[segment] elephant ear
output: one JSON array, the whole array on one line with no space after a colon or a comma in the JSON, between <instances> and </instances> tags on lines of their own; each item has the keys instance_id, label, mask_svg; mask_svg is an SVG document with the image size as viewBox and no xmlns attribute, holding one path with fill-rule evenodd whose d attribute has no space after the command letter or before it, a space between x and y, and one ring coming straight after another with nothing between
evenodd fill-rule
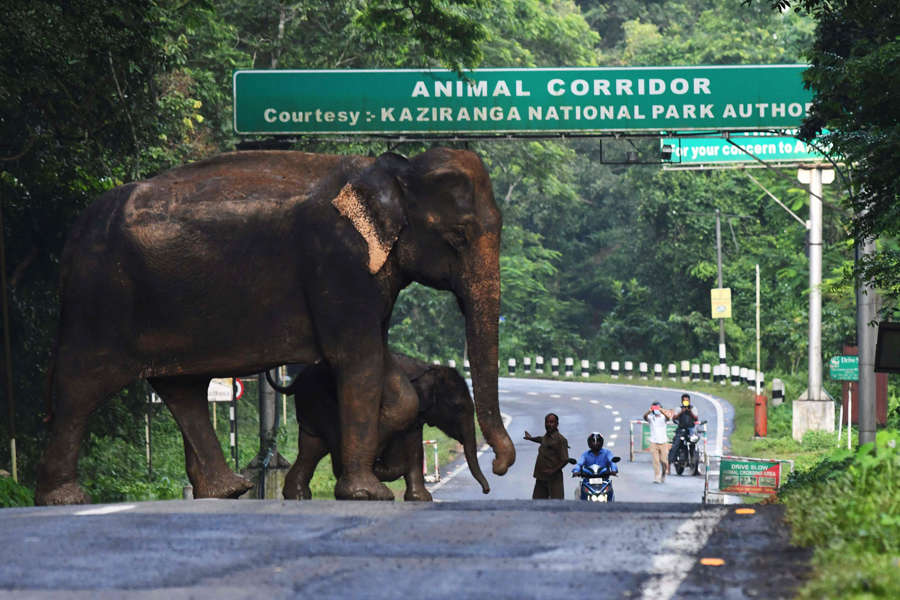
<instances>
[{"instance_id":1,"label":"elephant ear","mask_svg":"<svg viewBox=\"0 0 900 600\"><path fill-rule=\"evenodd\" d=\"M357 231L365 240L368 250L368 268L371 274L377 273L385 263L392 248L406 222L405 214L401 200L406 188L405 179L408 162L404 157L391 153L386 153L378 157L374 164L345 185L331 202L342 215L349 219Z\"/></svg>"}]
</instances>

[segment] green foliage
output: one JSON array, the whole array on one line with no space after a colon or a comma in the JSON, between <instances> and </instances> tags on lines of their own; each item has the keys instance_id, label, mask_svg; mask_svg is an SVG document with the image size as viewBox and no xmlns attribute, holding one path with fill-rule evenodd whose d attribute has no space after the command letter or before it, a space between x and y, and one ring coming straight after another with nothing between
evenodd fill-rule
<instances>
[{"instance_id":1,"label":"green foliage","mask_svg":"<svg viewBox=\"0 0 900 600\"><path fill-rule=\"evenodd\" d=\"M34 495L32 491L26 487L15 482L11 477L5 476L0 476L0 508L5 508L23 506L32 506L34 503Z\"/></svg>"},{"instance_id":2,"label":"green foliage","mask_svg":"<svg viewBox=\"0 0 900 600\"><path fill-rule=\"evenodd\" d=\"M55 329L59 254L67 227L97 194L118 184L233 147L230 76L234 68L376 68L444 66L453 67L798 63L815 36L817 53L837 43L833 82L824 68L813 73L814 89L854 94L893 66L895 43L889 34L897 19L885 19L870 31L863 26L872 12L849 3L802 2L811 13L775 12L766 5L743 6L728 0L624 0L615 4L593 0L470 0L414 1L212 0L196 3L79 0L65 5L44 1L12 4L0 24L0 185L9 276L20 473L29 486L47 434L40 420L43 374ZM783 373L790 399L805 388L808 266L804 230L740 172L673 173L651 166L608 165L611 156L633 149L655 157L656 140L587 140L469 141L488 166L504 219L501 279L500 359L534 353L668 362L692 357L715 362L718 323L709 318L709 288L716 286L715 210L722 214L724 284L732 289L735 316L725 324L729 362L750 365L755 359L755 264L761 265L762 370ZM143 445L143 392L133 386L106 404L93 417L81 467L83 480L99 499L178 497L185 479L180 435L164 409L152 409L153 469L148 475ZM462 316L452 295L415 285L402 292L393 313L389 339L394 348L427 360L462 359L465 346ZM846 238L854 208L845 181L826 187L823 345L827 356L855 337L853 292L845 274L852 272L853 249ZM884 94L872 94L845 116L862 132L855 140L835 141L865 169L881 169L873 186L853 174L853 197L866 202L865 187L883 199L898 179L886 165L896 154L891 86L879 77ZM752 432L735 436L733 444L796 456L799 466L813 460L827 440L812 438L800 445L790 438L790 404L770 410L770 440L750 442ZM874 204L872 232L881 234L876 284L889 291L900 266L894 204ZM808 194L787 171L761 171L754 176L803 217ZM255 381L239 406L240 464L246 465L256 452ZM306 151L377 154L389 148L384 142L306 139L295 146ZM291 421L279 434L279 447L290 460L296 451L296 429ZM730 389L738 409L752 422L752 401ZM408 141L389 149L415 155L428 145ZM227 456L227 419L221 406L216 423ZM9 460L5 427L0 433L0 462ZM843 17L853 26L839 36Z\"/></svg>"},{"instance_id":3,"label":"green foliage","mask_svg":"<svg viewBox=\"0 0 900 600\"><path fill-rule=\"evenodd\" d=\"M860 265L855 273L875 282L890 300L887 309L896 308L900 293L900 272L896 244L900 234L900 178L896 159L900 152L900 109L894 99L900 90L895 79L885 81L884 74L895 72L900 68L900 23L896 17L896 3L891 0L860 2L845 0L778 0L770 4L780 9L794 7L796 12L811 15L816 21L815 38L806 53L811 66L803 78L815 94L810 112L801 132L804 139L813 140L824 127L830 131L820 140L835 155L843 158L845 177L853 181L853 195L847 204L853 209L852 229L855 241L879 236L891 241Z\"/></svg>"},{"instance_id":4,"label":"green foliage","mask_svg":"<svg viewBox=\"0 0 900 600\"><path fill-rule=\"evenodd\" d=\"M814 561L817 575L802 591L801 598L845 598L849 597L892 598L900 591L900 577L896 576L897 556L900 551L900 505L895 501L900 488L900 453L897 448L900 432L886 429L877 435L878 455L874 454L871 444L863 446L855 453L844 450L833 450L811 469L791 476L778 497L786 505L786 518L791 523L795 543L817 547Z\"/></svg>"}]
</instances>

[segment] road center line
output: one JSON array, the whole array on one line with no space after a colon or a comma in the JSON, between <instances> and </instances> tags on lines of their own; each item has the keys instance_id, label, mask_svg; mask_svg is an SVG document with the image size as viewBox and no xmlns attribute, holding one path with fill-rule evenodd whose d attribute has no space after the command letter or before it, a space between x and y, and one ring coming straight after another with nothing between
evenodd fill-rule
<instances>
[{"instance_id":1,"label":"road center line","mask_svg":"<svg viewBox=\"0 0 900 600\"><path fill-rule=\"evenodd\" d=\"M87 509L75 512L74 515L79 516L89 516L110 514L133 509L137 506L133 504L118 504L103 506L97 508Z\"/></svg>"}]
</instances>

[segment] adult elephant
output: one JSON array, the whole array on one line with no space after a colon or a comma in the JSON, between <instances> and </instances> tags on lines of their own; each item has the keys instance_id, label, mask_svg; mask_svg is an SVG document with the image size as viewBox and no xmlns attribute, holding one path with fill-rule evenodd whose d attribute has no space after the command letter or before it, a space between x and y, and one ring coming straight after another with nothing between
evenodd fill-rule
<instances>
[{"instance_id":1,"label":"adult elephant","mask_svg":"<svg viewBox=\"0 0 900 600\"><path fill-rule=\"evenodd\" d=\"M432 365L395 352L392 357L415 389L418 400L418 415L411 425L388 440L386 448L377 456L374 473L382 481L392 481L404 476L406 487L404 499L408 501L432 501L432 496L425 486L423 471L423 424L437 427L461 444L471 473L486 495L490 488L478 464L474 417L474 407L467 384L456 369L438 365ZM288 386L280 386L267 375L270 385L282 394L294 394L297 418L299 422L298 456L286 477L283 491L284 499L311 499L309 484L318 464L325 455L331 454L333 471L337 478L341 475L340 447L341 433L338 427L336 393L333 374L325 363L318 363L301 371ZM388 411L394 399L384 398L385 407Z\"/></svg>"},{"instance_id":2,"label":"adult elephant","mask_svg":"<svg viewBox=\"0 0 900 600\"><path fill-rule=\"evenodd\" d=\"M251 374L282 364L324 361L334 370L340 419L342 472L335 491L337 498L388 499L394 496L372 473L379 441L409 426L416 414L416 393L387 350L386 339L390 315L399 291L413 281L453 292L464 315L479 425L495 453L493 472L502 475L515 460L515 450L500 418L497 395L500 217L486 170L477 154L437 147L410 159L388 153L375 158L276 151L234 152L172 170L145 181L123 185L104 194L82 213L70 232L62 257L60 327L48 379L54 417L51 439L38 468L37 504L88 502L77 482L77 458L88 416L101 402L136 378L147 378L175 416L184 437L187 471L197 497L230 497L247 490L247 482L229 470L208 418L206 388L211 377ZM379 420L382 396L397 398Z\"/></svg>"}]
</instances>

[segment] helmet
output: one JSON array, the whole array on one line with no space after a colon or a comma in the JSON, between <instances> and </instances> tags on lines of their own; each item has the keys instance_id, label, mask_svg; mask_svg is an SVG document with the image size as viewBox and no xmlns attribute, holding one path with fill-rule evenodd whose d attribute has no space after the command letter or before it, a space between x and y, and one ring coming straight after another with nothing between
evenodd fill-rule
<instances>
[{"instance_id":1,"label":"helmet","mask_svg":"<svg viewBox=\"0 0 900 600\"><path fill-rule=\"evenodd\" d=\"M602 448L604 443L604 439L602 435L598 432L592 432L587 439L588 445L591 446L595 442L599 443L600 448Z\"/></svg>"}]
</instances>

